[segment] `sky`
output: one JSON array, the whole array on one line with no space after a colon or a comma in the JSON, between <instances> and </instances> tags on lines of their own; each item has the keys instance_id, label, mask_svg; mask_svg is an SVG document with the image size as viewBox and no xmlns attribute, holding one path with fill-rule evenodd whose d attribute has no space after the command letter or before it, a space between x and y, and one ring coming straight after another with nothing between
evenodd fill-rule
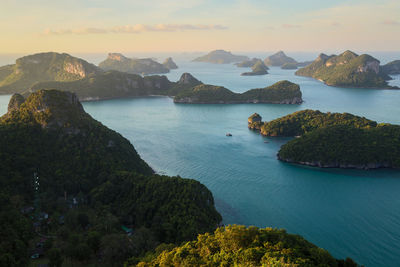
<instances>
[{"instance_id":1,"label":"sky","mask_svg":"<svg viewBox=\"0 0 400 267\"><path fill-rule=\"evenodd\" d=\"M400 51L400 0L354 0L350 1L342 0L186 0L177 1L161 0L1 0L0 7L0 53L28 53L50 51L73 53L134 52L190 52L223 49L231 51L312 51L325 52L346 50L365 51Z\"/></svg>"}]
</instances>

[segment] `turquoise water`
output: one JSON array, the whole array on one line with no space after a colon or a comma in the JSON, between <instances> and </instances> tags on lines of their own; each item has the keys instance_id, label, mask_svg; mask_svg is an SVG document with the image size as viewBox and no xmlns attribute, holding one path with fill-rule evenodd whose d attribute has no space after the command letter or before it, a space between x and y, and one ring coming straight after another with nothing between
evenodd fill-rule
<instances>
[{"instance_id":1,"label":"turquoise water","mask_svg":"<svg viewBox=\"0 0 400 267\"><path fill-rule=\"evenodd\" d=\"M131 141L142 157L159 173L193 178L203 183L213 192L217 207L227 224L233 223L284 228L291 233L297 233L340 258L348 256L367 266L395 266L400 264L400 172L388 170L367 171L311 168L282 163L275 158L279 147L290 139L284 138L267 138L247 129L247 117L256 111L267 121L296 111L308 108L326 111L349 112L382 122L400 123L400 91L388 90L351 89L329 87L312 79L293 76L294 71L272 68L269 75L257 77L243 77L238 74L247 70L230 65L215 65L203 63L177 62L181 68L167 75L176 81L184 70L206 83L222 85L237 92L242 92L251 88L264 87L282 79L286 79L300 84L305 102L301 105L244 104L234 105L196 105L174 104L171 98L163 97L137 98L84 103L85 110L102 123L119 132ZM5 112L9 96L0 96L0 112ZM232 137L225 137L226 132L233 133ZM400 81L396 76L395 83Z\"/></svg>"}]
</instances>

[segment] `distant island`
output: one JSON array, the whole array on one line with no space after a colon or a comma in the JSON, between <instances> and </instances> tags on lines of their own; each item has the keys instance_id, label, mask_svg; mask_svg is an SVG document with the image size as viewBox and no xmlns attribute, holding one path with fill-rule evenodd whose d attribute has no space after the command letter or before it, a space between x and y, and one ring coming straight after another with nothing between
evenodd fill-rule
<instances>
[{"instance_id":1,"label":"distant island","mask_svg":"<svg viewBox=\"0 0 400 267\"><path fill-rule=\"evenodd\" d=\"M250 68L254 66L256 63L260 61L263 62L261 59L257 58L251 58L253 59L243 61L238 63L236 63L234 64L238 67L245 68L251 67ZM267 70L269 69L266 65Z\"/></svg>"},{"instance_id":2,"label":"distant island","mask_svg":"<svg viewBox=\"0 0 400 267\"><path fill-rule=\"evenodd\" d=\"M248 76L263 75L268 74L268 67L260 60L258 60L252 67L252 71L250 72L245 72L240 75L244 76Z\"/></svg>"},{"instance_id":3,"label":"distant island","mask_svg":"<svg viewBox=\"0 0 400 267\"><path fill-rule=\"evenodd\" d=\"M102 73L103 71L94 65L89 63L82 59L77 58L64 53L63 54L51 52L46 53L40 53L22 57L16 60L15 64L0 67L0 94L20 93L23 92L33 85L38 82L51 81L76 81L87 77L90 75L96 75Z\"/></svg>"},{"instance_id":4,"label":"distant island","mask_svg":"<svg viewBox=\"0 0 400 267\"><path fill-rule=\"evenodd\" d=\"M246 56L235 55L230 52L223 50L216 50L212 51L206 55L196 58L192 61L197 62L205 62L217 64L227 64L244 61L248 60L250 59Z\"/></svg>"},{"instance_id":5,"label":"distant island","mask_svg":"<svg viewBox=\"0 0 400 267\"><path fill-rule=\"evenodd\" d=\"M202 84L183 91L174 97L174 103L207 104L222 104L245 103L263 103L286 104L298 104L302 103L302 94L299 85L286 81L280 81L268 87L257 89L252 89L243 93L235 93L224 87Z\"/></svg>"},{"instance_id":6,"label":"distant island","mask_svg":"<svg viewBox=\"0 0 400 267\"><path fill-rule=\"evenodd\" d=\"M296 138L283 145L278 153L278 159L287 162L319 167L336 168L350 168L365 169L388 168L400 168L400 125L383 124L350 114L346 113L323 113L319 111L307 110L303 110L269 122L262 122L261 116L256 113L249 117L247 126L251 129L258 130L262 134L268 136L296 136Z\"/></svg>"},{"instance_id":7,"label":"distant island","mask_svg":"<svg viewBox=\"0 0 400 267\"><path fill-rule=\"evenodd\" d=\"M174 69L178 69L178 67L171 57L169 57L163 62L163 66L170 70Z\"/></svg>"},{"instance_id":8,"label":"distant island","mask_svg":"<svg viewBox=\"0 0 400 267\"><path fill-rule=\"evenodd\" d=\"M282 69L290 70L297 69L299 64L297 63L286 63L282 65L281 68Z\"/></svg>"},{"instance_id":9,"label":"distant island","mask_svg":"<svg viewBox=\"0 0 400 267\"><path fill-rule=\"evenodd\" d=\"M380 61L367 54L358 55L350 51L346 51L338 56L334 55L328 56L324 54L320 54L316 60L312 64L300 69L296 73L295 75L311 77L319 80L328 85L334 86L351 87L376 88L395 88L388 85L386 81L391 79L385 72L381 70Z\"/></svg>"},{"instance_id":10,"label":"distant island","mask_svg":"<svg viewBox=\"0 0 400 267\"><path fill-rule=\"evenodd\" d=\"M297 64L297 61L292 58L287 56L283 51L280 51L268 57L264 60L265 65L270 66L281 66L287 63L292 63Z\"/></svg>"},{"instance_id":11,"label":"distant island","mask_svg":"<svg viewBox=\"0 0 400 267\"><path fill-rule=\"evenodd\" d=\"M106 71L114 70L134 74L142 74L146 75L151 74L159 74L168 73L172 69L176 69L177 65L173 62L172 58L167 58L165 62L161 64L149 58L137 59L139 58L128 58L119 53L109 53L107 59L98 64L100 68Z\"/></svg>"},{"instance_id":12,"label":"distant island","mask_svg":"<svg viewBox=\"0 0 400 267\"><path fill-rule=\"evenodd\" d=\"M400 74L400 60L397 60L390 62L382 66L382 72L388 75L395 75Z\"/></svg>"}]
</instances>

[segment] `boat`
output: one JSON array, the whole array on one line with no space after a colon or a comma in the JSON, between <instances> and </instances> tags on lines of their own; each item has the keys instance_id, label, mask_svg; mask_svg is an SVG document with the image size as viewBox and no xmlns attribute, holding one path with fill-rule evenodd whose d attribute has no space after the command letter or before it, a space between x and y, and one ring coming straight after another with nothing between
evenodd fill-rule
<instances>
[{"instance_id":1,"label":"boat","mask_svg":"<svg viewBox=\"0 0 400 267\"><path fill-rule=\"evenodd\" d=\"M227 133L226 136L232 136L232 134L231 133Z\"/></svg>"}]
</instances>

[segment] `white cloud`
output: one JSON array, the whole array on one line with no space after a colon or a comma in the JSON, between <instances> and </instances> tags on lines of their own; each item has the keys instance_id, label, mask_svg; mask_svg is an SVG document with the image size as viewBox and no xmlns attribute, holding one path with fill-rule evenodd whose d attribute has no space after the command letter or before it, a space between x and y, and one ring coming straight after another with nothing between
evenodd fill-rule
<instances>
[{"instance_id":1,"label":"white cloud","mask_svg":"<svg viewBox=\"0 0 400 267\"><path fill-rule=\"evenodd\" d=\"M45 35L56 35L79 34L96 34L119 33L128 33L126 34L149 32L168 32L185 31L208 30L225 30L229 28L223 25L219 25L209 24L211 25L200 24L196 25L192 24L160 24L154 25L136 24L134 25L130 25L118 26L111 28L91 28L69 29L62 29L56 30L46 29L44 32Z\"/></svg>"}]
</instances>

